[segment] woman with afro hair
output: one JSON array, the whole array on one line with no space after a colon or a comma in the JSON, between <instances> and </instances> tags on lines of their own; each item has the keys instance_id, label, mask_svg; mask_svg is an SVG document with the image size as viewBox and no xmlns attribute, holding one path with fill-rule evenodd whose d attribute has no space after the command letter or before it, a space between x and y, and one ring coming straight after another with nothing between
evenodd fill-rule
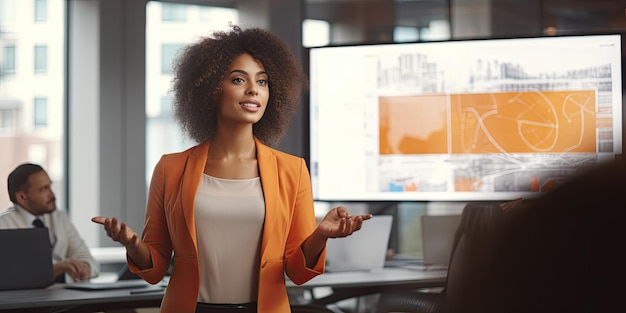
<instances>
[{"instance_id":1,"label":"woman with afro hair","mask_svg":"<svg viewBox=\"0 0 626 313\"><path fill-rule=\"evenodd\" d=\"M115 217L94 217L92 221L103 225L108 236L126 247L128 268L150 283L155 284L164 279L173 257L173 265L167 289L161 304L161 312L191 313L196 312L257 312L270 313L291 312L284 275L297 284L303 284L324 271L326 241L330 238L346 237L359 229L371 215L350 215L345 207L335 207L316 225L309 171L303 159L271 148L285 132L307 79L299 63L285 42L276 35L264 29L232 26L228 30L215 32L186 47L174 64L175 76L172 87L174 95L174 115L184 132L199 144L182 152L163 155L155 166L150 183L144 228L141 236Z\"/></svg>"}]
</instances>

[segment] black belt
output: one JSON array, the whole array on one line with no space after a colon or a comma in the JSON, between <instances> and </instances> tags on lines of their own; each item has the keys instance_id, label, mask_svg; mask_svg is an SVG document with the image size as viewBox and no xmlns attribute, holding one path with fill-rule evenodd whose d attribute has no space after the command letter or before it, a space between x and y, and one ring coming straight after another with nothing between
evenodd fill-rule
<instances>
[{"instance_id":1,"label":"black belt","mask_svg":"<svg viewBox=\"0 0 626 313\"><path fill-rule=\"evenodd\" d=\"M257 303L253 302L240 304L220 304L206 303L198 302L196 306L196 313L220 313L227 312L250 313L257 313Z\"/></svg>"}]
</instances>

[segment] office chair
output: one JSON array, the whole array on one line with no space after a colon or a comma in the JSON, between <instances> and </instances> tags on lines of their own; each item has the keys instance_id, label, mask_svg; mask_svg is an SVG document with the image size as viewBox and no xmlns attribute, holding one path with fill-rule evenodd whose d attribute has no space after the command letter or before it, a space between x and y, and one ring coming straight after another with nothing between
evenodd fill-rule
<instances>
[{"instance_id":1,"label":"office chair","mask_svg":"<svg viewBox=\"0 0 626 313\"><path fill-rule=\"evenodd\" d=\"M496 240L493 235L497 232L501 224L503 216L503 210L499 203L493 202L470 202L463 208L461 221L455 235L455 240L448 267L446 284L440 292L427 292L416 290L384 293L380 295L377 311L378 313L397 312L422 313L464 312L464 308L481 306L483 305L474 302L484 299L483 295L488 292L487 287L478 283L483 279L482 274L489 269L494 244ZM455 298L454 302L447 302L450 297Z\"/></svg>"}]
</instances>

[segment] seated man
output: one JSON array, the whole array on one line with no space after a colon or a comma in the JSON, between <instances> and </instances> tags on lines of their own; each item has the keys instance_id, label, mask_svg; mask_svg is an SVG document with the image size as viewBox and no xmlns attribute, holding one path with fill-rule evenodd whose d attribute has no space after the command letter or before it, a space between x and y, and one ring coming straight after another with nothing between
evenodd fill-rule
<instances>
[{"instance_id":1,"label":"seated man","mask_svg":"<svg viewBox=\"0 0 626 313\"><path fill-rule=\"evenodd\" d=\"M50 234L51 242L53 249L54 274L57 282L64 282L66 274L75 281L86 280L99 274L99 266L83 240L65 212L57 209L55 195L51 188L52 183L46 171L39 165L27 163L20 165L9 174L7 183L10 200L14 205L0 214L0 229L39 227L48 227Z\"/></svg>"}]
</instances>

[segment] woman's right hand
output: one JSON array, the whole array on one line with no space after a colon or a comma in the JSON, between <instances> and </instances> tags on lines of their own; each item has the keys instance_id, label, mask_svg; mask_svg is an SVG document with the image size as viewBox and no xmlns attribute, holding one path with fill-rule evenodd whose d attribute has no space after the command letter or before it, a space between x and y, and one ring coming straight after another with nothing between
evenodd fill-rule
<instances>
[{"instance_id":1,"label":"woman's right hand","mask_svg":"<svg viewBox=\"0 0 626 313\"><path fill-rule=\"evenodd\" d=\"M98 224L104 225L104 228L108 236L113 240L120 243L126 247L138 247L140 240L138 234L129 227L128 227L126 223L121 222L120 223L116 217L111 218L100 216L92 217L91 221Z\"/></svg>"}]
</instances>

